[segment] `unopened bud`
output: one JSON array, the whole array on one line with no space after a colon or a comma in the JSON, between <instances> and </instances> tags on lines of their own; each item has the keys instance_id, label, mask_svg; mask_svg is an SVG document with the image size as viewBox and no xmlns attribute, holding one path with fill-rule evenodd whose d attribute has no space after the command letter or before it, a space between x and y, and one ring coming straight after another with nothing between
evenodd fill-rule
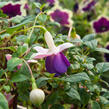
<instances>
[{"instance_id":1,"label":"unopened bud","mask_svg":"<svg viewBox=\"0 0 109 109\"><path fill-rule=\"evenodd\" d=\"M12 55L10 54L6 54L6 57L7 61L11 59L12 57Z\"/></svg>"},{"instance_id":2,"label":"unopened bud","mask_svg":"<svg viewBox=\"0 0 109 109\"><path fill-rule=\"evenodd\" d=\"M33 89L30 93L30 101L34 104L38 105L42 104L45 98L45 92L44 94L43 90L39 89Z\"/></svg>"}]
</instances>

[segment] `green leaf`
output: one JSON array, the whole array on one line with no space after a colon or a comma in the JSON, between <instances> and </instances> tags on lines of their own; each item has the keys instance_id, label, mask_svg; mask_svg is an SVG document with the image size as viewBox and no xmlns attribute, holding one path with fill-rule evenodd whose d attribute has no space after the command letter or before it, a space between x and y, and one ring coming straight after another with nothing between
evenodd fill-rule
<instances>
[{"instance_id":1,"label":"green leaf","mask_svg":"<svg viewBox=\"0 0 109 109\"><path fill-rule=\"evenodd\" d=\"M5 97L1 92L0 95L0 109L9 109L8 106L8 102Z\"/></svg>"},{"instance_id":2,"label":"green leaf","mask_svg":"<svg viewBox=\"0 0 109 109\"><path fill-rule=\"evenodd\" d=\"M84 36L82 40L85 41L90 41L95 39L96 34L94 32L93 34L89 34L85 36Z\"/></svg>"},{"instance_id":3,"label":"green leaf","mask_svg":"<svg viewBox=\"0 0 109 109\"><path fill-rule=\"evenodd\" d=\"M92 109L101 109L99 104L97 103L99 102L93 101L92 100L91 105Z\"/></svg>"},{"instance_id":4,"label":"green leaf","mask_svg":"<svg viewBox=\"0 0 109 109\"><path fill-rule=\"evenodd\" d=\"M11 20L11 22L16 23L21 23L21 21L25 18L22 16L15 16L17 17L13 17Z\"/></svg>"},{"instance_id":5,"label":"green leaf","mask_svg":"<svg viewBox=\"0 0 109 109\"><path fill-rule=\"evenodd\" d=\"M37 79L36 82L38 87L39 87L43 86L46 82L46 81L50 79L50 78L45 77L41 77Z\"/></svg>"},{"instance_id":6,"label":"green leaf","mask_svg":"<svg viewBox=\"0 0 109 109\"><path fill-rule=\"evenodd\" d=\"M57 100L57 99L59 96L58 95L58 91L55 91L55 92L48 96L46 100L47 100L47 104L55 104Z\"/></svg>"},{"instance_id":7,"label":"green leaf","mask_svg":"<svg viewBox=\"0 0 109 109\"><path fill-rule=\"evenodd\" d=\"M41 4L39 2L35 2L34 1L33 6L35 6L35 8L39 8L40 9Z\"/></svg>"},{"instance_id":8,"label":"green leaf","mask_svg":"<svg viewBox=\"0 0 109 109\"><path fill-rule=\"evenodd\" d=\"M28 49L28 45L26 44L22 45L24 46L19 46L17 50L17 52L18 56L22 56L27 50Z\"/></svg>"},{"instance_id":9,"label":"green leaf","mask_svg":"<svg viewBox=\"0 0 109 109\"><path fill-rule=\"evenodd\" d=\"M7 28L6 32L7 30L7 33L11 33L11 34L21 28L25 25L31 23L33 21L34 17L32 16L30 16L24 19L23 20L21 23L12 27L8 28Z\"/></svg>"},{"instance_id":10,"label":"green leaf","mask_svg":"<svg viewBox=\"0 0 109 109\"><path fill-rule=\"evenodd\" d=\"M87 41L83 43L91 49L94 50L96 50L97 44L97 40L90 40L92 41Z\"/></svg>"},{"instance_id":11,"label":"green leaf","mask_svg":"<svg viewBox=\"0 0 109 109\"><path fill-rule=\"evenodd\" d=\"M14 52L16 51L16 48L13 46L9 46L11 47L4 47L0 48L0 50L3 50L8 49Z\"/></svg>"},{"instance_id":12,"label":"green leaf","mask_svg":"<svg viewBox=\"0 0 109 109\"><path fill-rule=\"evenodd\" d=\"M81 100L81 104L85 105L88 104L88 103L90 99L90 95L89 94L84 88L80 88L79 91L80 96Z\"/></svg>"},{"instance_id":13,"label":"green leaf","mask_svg":"<svg viewBox=\"0 0 109 109\"><path fill-rule=\"evenodd\" d=\"M109 63L107 62L102 62L97 64L96 63L96 67L98 71L98 73L103 73L109 70Z\"/></svg>"},{"instance_id":14,"label":"green leaf","mask_svg":"<svg viewBox=\"0 0 109 109\"><path fill-rule=\"evenodd\" d=\"M108 91L104 93L103 96L104 97L108 99L109 99L109 91Z\"/></svg>"},{"instance_id":15,"label":"green leaf","mask_svg":"<svg viewBox=\"0 0 109 109\"><path fill-rule=\"evenodd\" d=\"M78 91L73 88L72 88L67 92L65 93L74 100L75 100L75 99L80 101L80 96L78 92Z\"/></svg>"},{"instance_id":16,"label":"green leaf","mask_svg":"<svg viewBox=\"0 0 109 109\"><path fill-rule=\"evenodd\" d=\"M14 82L21 82L29 79L30 78L26 75L20 73L16 73L12 76L11 81Z\"/></svg>"},{"instance_id":17,"label":"green leaf","mask_svg":"<svg viewBox=\"0 0 109 109\"><path fill-rule=\"evenodd\" d=\"M13 71L15 67L22 63L22 60L16 57L15 57L11 59L7 62L7 67L9 71Z\"/></svg>"},{"instance_id":18,"label":"green leaf","mask_svg":"<svg viewBox=\"0 0 109 109\"><path fill-rule=\"evenodd\" d=\"M89 64L84 63L86 64L81 65L84 67L90 70L94 68L94 65L92 64L87 63Z\"/></svg>"},{"instance_id":19,"label":"green leaf","mask_svg":"<svg viewBox=\"0 0 109 109\"><path fill-rule=\"evenodd\" d=\"M104 48L97 48L94 50L105 53L109 53L109 50L108 50Z\"/></svg>"},{"instance_id":20,"label":"green leaf","mask_svg":"<svg viewBox=\"0 0 109 109\"><path fill-rule=\"evenodd\" d=\"M102 96L100 96L100 100L101 104L103 104L105 106L109 106L109 100Z\"/></svg>"},{"instance_id":21,"label":"green leaf","mask_svg":"<svg viewBox=\"0 0 109 109\"><path fill-rule=\"evenodd\" d=\"M86 81L84 80L90 81L90 79L86 73L82 72L83 73L79 73L77 74L71 75L68 77L59 78L58 80L62 80L68 82L75 83L73 82L77 82Z\"/></svg>"},{"instance_id":22,"label":"green leaf","mask_svg":"<svg viewBox=\"0 0 109 109\"><path fill-rule=\"evenodd\" d=\"M54 104L50 109L64 109L64 107L62 105L58 104Z\"/></svg>"},{"instance_id":23,"label":"green leaf","mask_svg":"<svg viewBox=\"0 0 109 109\"><path fill-rule=\"evenodd\" d=\"M43 14L39 16L38 19L39 19L41 23L45 23L47 19L47 15Z\"/></svg>"}]
</instances>

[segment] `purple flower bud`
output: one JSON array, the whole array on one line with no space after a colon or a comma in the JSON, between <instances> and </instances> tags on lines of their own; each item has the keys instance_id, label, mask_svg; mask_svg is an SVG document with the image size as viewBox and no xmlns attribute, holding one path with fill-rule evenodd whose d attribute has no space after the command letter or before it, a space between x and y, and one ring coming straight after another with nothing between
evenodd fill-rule
<instances>
[{"instance_id":1,"label":"purple flower bud","mask_svg":"<svg viewBox=\"0 0 109 109\"><path fill-rule=\"evenodd\" d=\"M29 9L29 5L26 3L24 7L24 9L28 10Z\"/></svg>"},{"instance_id":2,"label":"purple flower bud","mask_svg":"<svg viewBox=\"0 0 109 109\"><path fill-rule=\"evenodd\" d=\"M74 6L73 11L76 12L77 12L79 8L79 4L77 3L75 3Z\"/></svg>"}]
</instances>

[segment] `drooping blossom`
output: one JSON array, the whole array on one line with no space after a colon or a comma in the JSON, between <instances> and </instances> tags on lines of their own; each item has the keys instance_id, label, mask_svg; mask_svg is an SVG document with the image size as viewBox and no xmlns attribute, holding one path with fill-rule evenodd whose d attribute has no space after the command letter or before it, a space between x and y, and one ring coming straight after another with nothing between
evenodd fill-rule
<instances>
[{"instance_id":1,"label":"drooping blossom","mask_svg":"<svg viewBox=\"0 0 109 109\"><path fill-rule=\"evenodd\" d=\"M14 3L10 2L4 5L4 6L0 8L0 10L2 10L5 15L6 13L6 15L10 17L8 18L16 17L14 16L21 15L19 16L23 15L24 11L22 8L22 5L18 2L19 3Z\"/></svg>"},{"instance_id":2,"label":"drooping blossom","mask_svg":"<svg viewBox=\"0 0 109 109\"><path fill-rule=\"evenodd\" d=\"M82 9L84 11L90 11L92 8L93 10L93 8L96 3L96 1L94 0L92 0L86 4Z\"/></svg>"},{"instance_id":3,"label":"drooping blossom","mask_svg":"<svg viewBox=\"0 0 109 109\"><path fill-rule=\"evenodd\" d=\"M69 62L62 52L64 50L73 46L71 43L66 43L62 44L57 47L55 45L51 34L47 31L46 31L44 35L46 43L47 43L48 47L48 49L46 49L42 47L38 46L34 47L34 49L39 53L34 53L32 56L33 59L38 59L46 57L45 63L46 69L49 73L55 73L55 76L58 76L66 72L68 67L70 66L70 63Z\"/></svg>"},{"instance_id":4,"label":"drooping blossom","mask_svg":"<svg viewBox=\"0 0 109 109\"><path fill-rule=\"evenodd\" d=\"M52 21L54 21L59 23L63 26L68 26L68 27L72 25L73 23L71 17L72 19L72 12L70 10L61 8L61 7L57 5L55 6L49 11L48 10L48 15L50 15L51 22Z\"/></svg>"},{"instance_id":5,"label":"drooping blossom","mask_svg":"<svg viewBox=\"0 0 109 109\"><path fill-rule=\"evenodd\" d=\"M109 54L108 53L104 53L104 57L107 62L109 62ZM109 44L107 44L106 49L109 50Z\"/></svg>"},{"instance_id":6,"label":"drooping blossom","mask_svg":"<svg viewBox=\"0 0 109 109\"><path fill-rule=\"evenodd\" d=\"M96 33L100 33L104 32L109 31L109 19L106 18L106 17L102 17L98 19L98 20L93 22L93 27Z\"/></svg>"}]
</instances>

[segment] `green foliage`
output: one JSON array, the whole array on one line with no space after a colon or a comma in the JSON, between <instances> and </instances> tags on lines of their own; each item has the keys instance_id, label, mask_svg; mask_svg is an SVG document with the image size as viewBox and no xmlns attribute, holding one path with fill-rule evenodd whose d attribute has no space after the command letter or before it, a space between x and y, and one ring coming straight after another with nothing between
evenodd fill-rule
<instances>
[{"instance_id":1,"label":"green foliage","mask_svg":"<svg viewBox=\"0 0 109 109\"><path fill-rule=\"evenodd\" d=\"M72 100L79 100L80 102L80 96L78 92L76 92L78 91L73 88L72 88L67 92L66 92L68 96L72 98Z\"/></svg>"},{"instance_id":2,"label":"green foliage","mask_svg":"<svg viewBox=\"0 0 109 109\"><path fill-rule=\"evenodd\" d=\"M8 61L7 66L7 67L9 71L13 71L15 67L22 63L22 60L16 57L14 57Z\"/></svg>"},{"instance_id":3,"label":"green foliage","mask_svg":"<svg viewBox=\"0 0 109 109\"><path fill-rule=\"evenodd\" d=\"M5 97L1 92L0 95L0 109L10 109L8 107L8 103Z\"/></svg>"},{"instance_id":4,"label":"green foliage","mask_svg":"<svg viewBox=\"0 0 109 109\"><path fill-rule=\"evenodd\" d=\"M17 16L10 18L0 10L0 109L11 109L15 105L21 105L28 108L31 107L31 109L39 108L38 106L32 105L29 99L29 94L32 89L33 81L31 80L31 76L35 78L35 82L38 88L40 88L44 91L45 95L45 101L41 104L40 108L45 109L69 109L73 106L79 109L104 109L109 108L109 93L108 89L109 83L108 79L109 77L109 62L103 62L100 60L104 60L104 53L109 53L109 50L104 47L107 41L109 41L109 33L102 34L98 34L93 31L93 21L100 17L98 16L103 13L109 15L109 12L107 12L108 8L103 10L102 7L108 6L108 0L106 1L101 0L96 4L96 8L91 8L93 9L87 12L82 12L82 8L85 2L81 0L76 1L72 0L59 0L59 7L67 8L73 12L76 3L78 2L80 7L81 7L78 11L73 13L72 19L73 23L71 33L70 32L68 27L64 27L59 21L63 20L60 18L53 22L48 14L53 6L48 4L45 0L37 0L41 2L40 3L33 0L31 2L28 0L29 4L29 9L26 9L27 16ZM38 46L43 47L48 49L48 48L44 34L45 30L47 30L52 34L54 42L56 47L67 42L71 43L74 46L64 51L62 51L68 59L70 63L70 67L68 67L67 71L58 77L53 76L56 75L46 71L46 64L45 59L34 59L33 56L37 53L34 47ZM8 93L12 94L15 98L11 107L8 106L8 102L3 94L4 93ZM4 6L7 2L1 2L4 0L0 0L0 4L0 8ZM6 54L11 54L12 58L6 61ZM49 49L48 53L55 50ZM76 35L80 35L80 40ZM104 80L104 77L106 77L107 81ZM64 65L67 63L65 59ZM32 61L37 61L38 62L29 62ZM53 56L58 54L54 53ZM22 66L18 68L20 64ZM104 76L106 72L107 76ZM16 0L10 0L15 1Z\"/></svg>"}]
</instances>

